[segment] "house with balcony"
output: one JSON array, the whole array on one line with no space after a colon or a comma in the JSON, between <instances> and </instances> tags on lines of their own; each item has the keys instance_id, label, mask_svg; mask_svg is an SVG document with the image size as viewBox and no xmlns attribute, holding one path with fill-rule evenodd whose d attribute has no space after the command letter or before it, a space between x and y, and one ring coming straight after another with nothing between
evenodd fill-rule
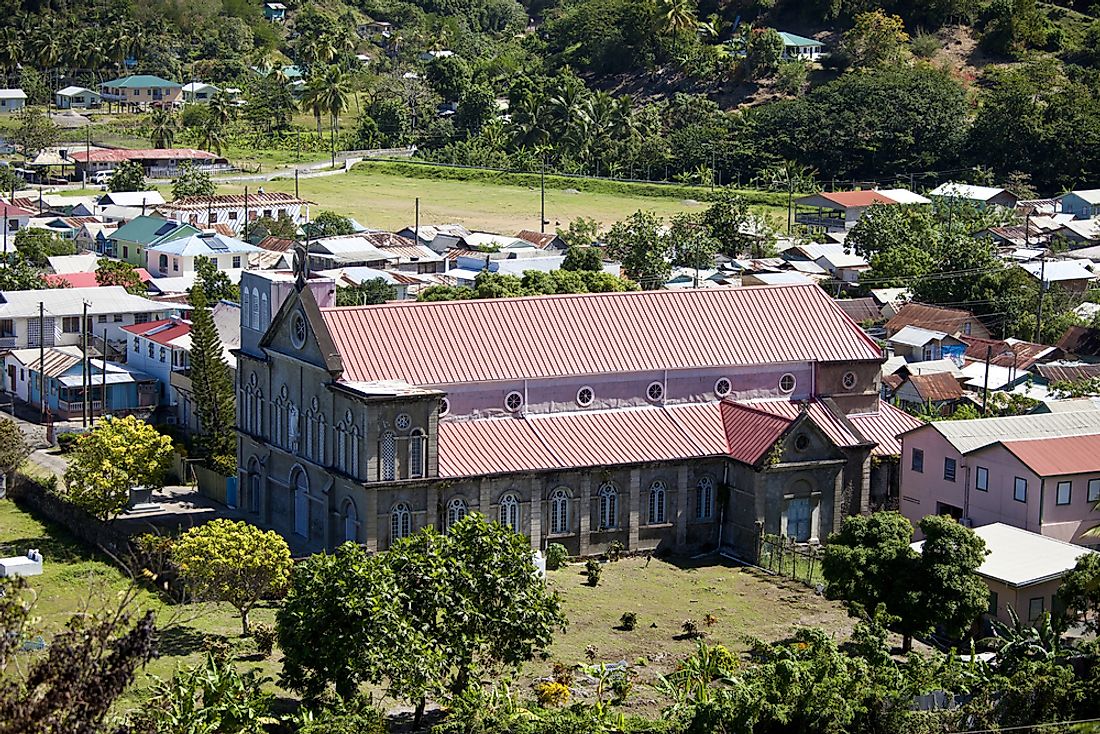
<instances>
[{"instance_id":1,"label":"house with balcony","mask_svg":"<svg viewBox=\"0 0 1100 734\"><path fill-rule=\"evenodd\" d=\"M891 190L857 190L853 191L825 192L799 198L794 201L795 209L795 222L825 233L843 233L853 228L865 211L874 205L927 204L931 201L905 189Z\"/></svg>"},{"instance_id":2,"label":"house with balcony","mask_svg":"<svg viewBox=\"0 0 1100 734\"><path fill-rule=\"evenodd\" d=\"M1097 544L1097 540L1084 537L1085 531L1100 524L1100 511L1094 509L1100 499L1100 411L1086 410L1007 417L934 422L901 434L902 450L900 486L900 510L916 525L926 514L950 515L973 527L1001 522L1031 532L1082 545Z\"/></svg>"},{"instance_id":3,"label":"house with balcony","mask_svg":"<svg viewBox=\"0 0 1100 734\"><path fill-rule=\"evenodd\" d=\"M121 327L163 318L185 307L178 304L158 302L130 294L121 286L94 287L0 292L0 352L41 346L78 346L83 339L82 316L87 303L87 330L101 346L104 335L109 345L118 344L126 337Z\"/></svg>"},{"instance_id":4,"label":"house with balcony","mask_svg":"<svg viewBox=\"0 0 1100 734\"><path fill-rule=\"evenodd\" d=\"M787 60L818 61L824 52L824 44L818 40L783 31L777 32L783 43L782 59Z\"/></svg>"},{"instance_id":5,"label":"house with balcony","mask_svg":"<svg viewBox=\"0 0 1100 734\"><path fill-rule=\"evenodd\" d=\"M82 350L74 345L41 349L36 348L17 350L6 355L7 374L4 387L18 399L32 406L41 407L56 420L79 420L85 413L85 399L90 401L91 416L136 414L144 418L151 417L159 403L156 379L125 364L118 364L97 358L89 358L86 365Z\"/></svg>"},{"instance_id":6,"label":"house with balcony","mask_svg":"<svg viewBox=\"0 0 1100 734\"><path fill-rule=\"evenodd\" d=\"M893 355L902 357L908 362L922 362L954 357L960 365L967 346L962 340L942 331L931 330L915 326L907 326L887 338L887 344Z\"/></svg>"},{"instance_id":7,"label":"house with balcony","mask_svg":"<svg viewBox=\"0 0 1100 734\"><path fill-rule=\"evenodd\" d=\"M238 239L213 231L202 231L153 243L145 248L145 269L156 277L180 277L196 271L196 259L202 257L212 261L219 270L244 269L249 268L249 256L253 254L267 254L265 250Z\"/></svg>"},{"instance_id":8,"label":"house with balcony","mask_svg":"<svg viewBox=\"0 0 1100 734\"><path fill-rule=\"evenodd\" d=\"M103 101L136 108L177 104L181 100L182 85L176 82L164 79L154 75L132 75L104 82L99 85L100 94Z\"/></svg>"}]
</instances>

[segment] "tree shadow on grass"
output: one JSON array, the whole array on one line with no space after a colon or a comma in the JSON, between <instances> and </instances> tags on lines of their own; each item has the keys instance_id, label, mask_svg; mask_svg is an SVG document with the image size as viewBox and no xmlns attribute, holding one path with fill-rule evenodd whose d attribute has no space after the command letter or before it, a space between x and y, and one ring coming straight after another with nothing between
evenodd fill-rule
<instances>
[{"instance_id":1,"label":"tree shadow on grass","mask_svg":"<svg viewBox=\"0 0 1100 734\"><path fill-rule=\"evenodd\" d=\"M103 559L95 551L81 544L68 535L55 535L51 534L30 538L21 538L0 543L0 556L17 556L25 555L29 549L36 549L40 551L46 564L53 563L75 563Z\"/></svg>"},{"instance_id":2,"label":"tree shadow on grass","mask_svg":"<svg viewBox=\"0 0 1100 734\"><path fill-rule=\"evenodd\" d=\"M223 642L229 640L225 636L212 633L205 633L188 626L176 624L160 630L158 641L158 653L163 657L184 656L207 649L208 641L215 639Z\"/></svg>"}]
</instances>

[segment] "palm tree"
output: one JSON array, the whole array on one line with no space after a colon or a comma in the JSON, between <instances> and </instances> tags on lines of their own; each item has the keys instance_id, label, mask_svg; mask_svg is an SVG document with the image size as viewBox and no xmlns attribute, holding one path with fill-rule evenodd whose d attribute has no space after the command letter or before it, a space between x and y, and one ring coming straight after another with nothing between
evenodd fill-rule
<instances>
[{"instance_id":1,"label":"palm tree","mask_svg":"<svg viewBox=\"0 0 1100 734\"><path fill-rule=\"evenodd\" d=\"M659 0L658 9L663 18L666 32L673 34L696 29L698 24L695 7L693 0Z\"/></svg>"},{"instance_id":2,"label":"palm tree","mask_svg":"<svg viewBox=\"0 0 1100 734\"><path fill-rule=\"evenodd\" d=\"M787 193L787 206L788 210L787 225L787 234L791 233L793 222L793 194L800 191L804 191L814 187L814 170L789 160L784 160L782 163L764 171L760 177L766 188Z\"/></svg>"},{"instance_id":3,"label":"palm tree","mask_svg":"<svg viewBox=\"0 0 1100 734\"><path fill-rule=\"evenodd\" d=\"M223 125L211 114L204 123L201 131L200 146L203 150L209 151L220 155L226 143Z\"/></svg>"},{"instance_id":4,"label":"palm tree","mask_svg":"<svg viewBox=\"0 0 1100 734\"><path fill-rule=\"evenodd\" d=\"M0 67L9 78L15 71L24 53L23 37L14 28L8 27L0 31Z\"/></svg>"},{"instance_id":5,"label":"palm tree","mask_svg":"<svg viewBox=\"0 0 1100 734\"><path fill-rule=\"evenodd\" d=\"M150 130L150 140L153 147L158 149L171 148L174 142L178 124L175 114L164 108L153 109L149 116Z\"/></svg>"},{"instance_id":6,"label":"palm tree","mask_svg":"<svg viewBox=\"0 0 1100 734\"><path fill-rule=\"evenodd\" d=\"M315 73L311 73L300 100L300 106L302 110L309 110L315 117L318 135L322 136L322 115L327 112L325 105L325 90L323 77Z\"/></svg>"},{"instance_id":7,"label":"palm tree","mask_svg":"<svg viewBox=\"0 0 1100 734\"><path fill-rule=\"evenodd\" d=\"M211 98L208 108L210 119L216 121L217 125L223 128L231 122L234 116L235 110L233 103L227 92L223 90L218 90Z\"/></svg>"},{"instance_id":8,"label":"palm tree","mask_svg":"<svg viewBox=\"0 0 1100 734\"><path fill-rule=\"evenodd\" d=\"M321 78L324 90L322 97L324 101L324 108L330 116L332 134L339 133L339 117L349 107L351 91L351 75L338 66L333 65L326 68Z\"/></svg>"}]
</instances>

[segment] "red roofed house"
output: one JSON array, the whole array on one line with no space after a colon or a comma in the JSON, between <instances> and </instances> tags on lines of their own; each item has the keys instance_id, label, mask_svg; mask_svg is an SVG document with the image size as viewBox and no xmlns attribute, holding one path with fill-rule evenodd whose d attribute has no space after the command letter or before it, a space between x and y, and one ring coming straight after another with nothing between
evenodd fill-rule
<instances>
[{"instance_id":1,"label":"red roofed house","mask_svg":"<svg viewBox=\"0 0 1100 734\"><path fill-rule=\"evenodd\" d=\"M927 199L907 191L899 189L888 191L863 190L834 192L824 192L795 199L795 222L817 230L828 232L843 232L851 229L869 207L876 204L887 205L918 203L928 203Z\"/></svg>"},{"instance_id":2,"label":"red roofed house","mask_svg":"<svg viewBox=\"0 0 1100 734\"><path fill-rule=\"evenodd\" d=\"M241 287L252 307L242 310L238 372L240 505L258 523L275 528L304 549L331 548L349 539L376 551L426 524L445 529L468 512L479 511L529 536L533 549L560 541L574 554L599 553L615 540L632 550L665 547L684 550L724 548L741 557L754 558L761 533L781 534L802 542L822 541L845 517L884 502L900 446L895 436L920 422L879 401L881 350L816 286L751 287L334 307L334 281L268 271L243 272Z\"/></svg>"},{"instance_id":3,"label":"red roofed house","mask_svg":"<svg viewBox=\"0 0 1100 734\"><path fill-rule=\"evenodd\" d=\"M28 226L30 220L36 213L22 207L2 201L0 201L0 212L2 212L6 234L9 238L14 236L17 231ZM9 248L14 249L14 245L9 241Z\"/></svg>"},{"instance_id":4,"label":"red roofed house","mask_svg":"<svg viewBox=\"0 0 1100 734\"><path fill-rule=\"evenodd\" d=\"M1098 545L1098 539L1083 537L1085 531L1100 524L1100 511L1094 509L1100 499L1100 411L1083 411L969 420L938 421L904 433L900 509L915 524L927 514L950 514L975 527L999 522L1080 545Z\"/></svg>"},{"instance_id":5,"label":"red roofed house","mask_svg":"<svg viewBox=\"0 0 1100 734\"><path fill-rule=\"evenodd\" d=\"M133 161L141 164L147 176L155 178L168 178L177 175L181 162L190 162L198 169L212 172L230 169L228 160L211 152L186 148L167 148L165 149L100 149L88 151L74 150L68 153L69 157L75 165L75 175L77 179L92 179L96 173L113 171L122 162Z\"/></svg>"},{"instance_id":6,"label":"red roofed house","mask_svg":"<svg viewBox=\"0 0 1100 734\"><path fill-rule=\"evenodd\" d=\"M81 272L79 273L49 274L43 275L43 279L52 285L56 285L60 283L66 283L69 288L90 288L101 287L94 272ZM152 276L143 268L135 268L143 283L147 283L152 280Z\"/></svg>"}]
</instances>

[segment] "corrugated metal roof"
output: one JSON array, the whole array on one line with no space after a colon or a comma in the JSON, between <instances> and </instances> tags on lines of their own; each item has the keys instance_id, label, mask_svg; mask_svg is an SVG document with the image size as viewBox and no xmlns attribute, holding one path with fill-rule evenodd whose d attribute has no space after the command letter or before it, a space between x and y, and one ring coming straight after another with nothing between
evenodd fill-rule
<instances>
[{"instance_id":1,"label":"corrugated metal roof","mask_svg":"<svg viewBox=\"0 0 1100 734\"><path fill-rule=\"evenodd\" d=\"M938 421L916 430L936 430L958 451L964 454L1000 441L1080 435L1100 434L1100 411L1083 411L1077 412L1043 414L964 420Z\"/></svg>"},{"instance_id":2,"label":"corrugated metal roof","mask_svg":"<svg viewBox=\"0 0 1100 734\"><path fill-rule=\"evenodd\" d=\"M985 363L987 357L991 352L990 364L1005 367L1013 367L1019 370L1027 370L1039 359L1046 356L1055 351L1055 347L1018 340L997 340L963 336L959 338L967 344L965 357Z\"/></svg>"},{"instance_id":3,"label":"corrugated metal roof","mask_svg":"<svg viewBox=\"0 0 1100 734\"><path fill-rule=\"evenodd\" d=\"M92 288L68 288L20 291L3 291L0 295L0 318L38 317L40 303L44 304L46 316L77 316L81 314L85 302L89 303L88 315L142 312L162 313L169 310L168 306L129 293L121 286L107 286Z\"/></svg>"},{"instance_id":4,"label":"corrugated metal roof","mask_svg":"<svg viewBox=\"0 0 1100 734\"><path fill-rule=\"evenodd\" d=\"M1026 440L1016 440L1002 441L1002 445L1037 475L1042 476L1050 476L1100 472L1100 433L1087 435L1051 437Z\"/></svg>"},{"instance_id":5,"label":"corrugated metal roof","mask_svg":"<svg viewBox=\"0 0 1100 734\"><path fill-rule=\"evenodd\" d=\"M233 208L243 207L246 199L250 209L268 206L307 205L312 203L287 193L277 192L266 192L264 193L250 193L246 198L244 194L223 194L210 197L200 196L186 197L172 201L158 207L158 211L169 212L204 212L210 209Z\"/></svg>"},{"instance_id":6,"label":"corrugated metal roof","mask_svg":"<svg viewBox=\"0 0 1100 734\"><path fill-rule=\"evenodd\" d=\"M167 148L165 149L104 149L88 151L74 151L69 154L72 160L81 163L90 162L97 163L154 160L217 160L218 156L213 153L196 149L184 148Z\"/></svg>"},{"instance_id":7,"label":"corrugated metal roof","mask_svg":"<svg viewBox=\"0 0 1100 734\"><path fill-rule=\"evenodd\" d=\"M748 405L724 401L721 405L722 423L726 434L728 445L727 452L730 457L754 466L793 423L794 419Z\"/></svg>"},{"instance_id":8,"label":"corrugated metal roof","mask_svg":"<svg viewBox=\"0 0 1100 734\"><path fill-rule=\"evenodd\" d=\"M761 400L757 401L747 401L746 404L763 411L786 418L792 421L798 417L804 410L811 421L821 429L836 446L849 447L866 444L865 440L856 434L831 410L823 403L817 400L811 400L803 403L786 400Z\"/></svg>"},{"instance_id":9,"label":"corrugated metal roof","mask_svg":"<svg viewBox=\"0 0 1100 734\"><path fill-rule=\"evenodd\" d=\"M1092 356L1100 355L1100 329L1081 326L1070 326L1059 340L1056 346L1069 354Z\"/></svg>"},{"instance_id":10,"label":"corrugated metal roof","mask_svg":"<svg viewBox=\"0 0 1100 734\"><path fill-rule=\"evenodd\" d=\"M899 456L901 452L901 444L898 435L921 426L923 422L907 413L881 400L877 413L861 414L854 414L847 416L848 420L864 438L877 444L872 450L872 456Z\"/></svg>"},{"instance_id":11,"label":"corrugated metal roof","mask_svg":"<svg viewBox=\"0 0 1100 734\"><path fill-rule=\"evenodd\" d=\"M989 334L988 330L975 315L968 311L907 302L896 315L887 322L887 333L892 335L906 326L912 326L954 334L964 334L987 338ZM969 332L965 326L970 323Z\"/></svg>"},{"instance_id":12,"label":"corrugated metal roof","mask_svg":"<svg viewBox=\"0 0 1100 734\"><path fill-rule=\"evenodd\" d=\"M1049 364L1035 365L1034 369L1043 378L1051 383L1062 381L1073 382L1100 377L1100 365L1094 364Z\"/></svg>"},{"instance_id":13,"label":"corrugated metal roof","mask_svg":"<svg viewBox=\"0 0 1100 734\"><path fill-rule=\"evenodd\" d=\"M909 375L908 380L923 401L931 401L935 402L957 400L962 398L964 393L958 380L950 373L943 372L918 375Z\"/></svg>"},{"instance_id":14,"label":"corrugated metal roof","mask_svg":"<svg viewBox=\"0 0 1100 734\"><path fill-rule=\"evenodd\" d=\"M361 381L400 379L417 386L713 366L828 361L880 361L881 349L816 286L803 286L565 295L427 303L399 303L374 306L322 309L322 315L345 365L344 380Z\"/></svg>"},{"instance_id":15,"label":"corrugated metal roof","mask_svg":"<svg viewBox=\"0 0 1100 734\"><path fill-rule=\"evenodd\" d=\"M78 347L69 346L67 347L54 347L46 348L41 354L38 348L18 350L11 352L10 356L24 365L29 370L37 372L42 371L47 377L58 377L82 361L82 353ZM39 367L44 364L44 370Z\"/></svg>"},{"instance_id":16,"label":"corrugated metal roof","mask_svg":"<svg viewBox=\"0 0 1100 734\"><path fill-rule=\"evenodd\" d=\"M176 319L165 319L141 324L136 324L122 327L123 330L135 335L141 336L154 342L165 346L172 345L175 340L189 336L191 331L191 323Z\"/></svg>"}]
</instances>

